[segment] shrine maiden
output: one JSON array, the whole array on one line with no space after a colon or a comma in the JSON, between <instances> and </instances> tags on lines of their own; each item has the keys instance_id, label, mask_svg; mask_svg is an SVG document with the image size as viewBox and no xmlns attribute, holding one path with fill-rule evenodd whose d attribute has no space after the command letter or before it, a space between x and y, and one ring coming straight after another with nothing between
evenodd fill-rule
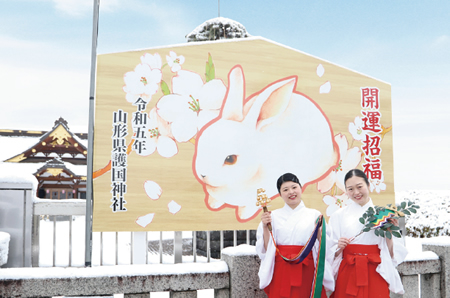
<instances>
[{"instance_id":1,"label":"shrine maiden","mask_svg":"<svg viewBox=\"0 0 450 298\"><path fill-rule=\"evenodd\" d=\"M305 259L300 264L293 264L286 261L277 253L267 225L272 224L273 237L282 256L293 259L307 242L314 230L316 221L321 214L318 210L306 208L301 199L302 189L298 179L294 174L286 173L277 180L277 187L281 197L285 203L284 207L270 212L262 213L261 222L257 231L257 238L256 249L262 263L259 270L260 288L265 290L268 297L310 297L319 246L318 240L313 239L314 247ZM331 263L333 259L333 254L326 255L328 259L325 263L325 269L321 297L327 297L324 288L329 291L334 291L334 281L331 269Z\"/></svg>"},{"instance_id":2,"label":"shrine maiden","mask_svg":"<svg viewBox=\"0 0 450 298\"><path fill-rule=\"evenodd\" d=\"M403 295L404 291L396 266L402 262L406 256L407 251L403 244L403 239L392 236L392 239L376 236L373 231L365 232L352 240L364 227L358 220L369 207L375 207L369 195L369 182L363 171L355 169L348 172L344 179L347 194L351 201L349 205L332 214L329 221L329 228L332 232L331 243L331 252L337 252L333 264L333 272L337 278L335 290L332 297L336 298L347 297L363 297L367 298L380 297L389 297L389 291ZM398 226L397 220L391 218L390 222Z\"/></svg>"}]
</instances>

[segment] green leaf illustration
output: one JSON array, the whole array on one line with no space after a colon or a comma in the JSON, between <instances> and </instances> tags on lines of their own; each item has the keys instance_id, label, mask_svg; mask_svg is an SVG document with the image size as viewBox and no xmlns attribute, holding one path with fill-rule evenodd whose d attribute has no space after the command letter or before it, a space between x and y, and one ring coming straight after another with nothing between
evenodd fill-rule
<instances>
[{"instance_id":1,"label":"green leaf illustration","mask_svg":"<svg viewBox=\"0 0 450 298\"><path fill-rule=\"evenodd\" d=\"M170 90L166 82L162 80L161 83L161 89L164 95L168 95L170 94Z\"/></svg>"},{"instance_id":2,"label":"green leaf illustration","mask_svg":"<svg viewBox=\"0 0 450 298\"><path fill-rule=\"evenodd\" d=\"M401 204L401 208L404 209L406 208L406 202L403 201Z\"/></svg>"},{"instance_id":3,"label":"green leaf illustration","mask_svg":"<svg viewBox=\"0 0 450 298\"><path fill-rule=\"evenodd\" d=\"M386 234L385 234L388 239L391 239L392 237L391 233L388 231L386 231Z\"/></svg>"},{"instance_id":4,"label":"green leaf illustration","mask_svg":"<svg viewBox=\"0 0 450 298\"><path fill-rule=\"evenodd\" d=\"M360 217L362 218L359 218L359 221L363 224L365 224L365 222L364 218Z\"/></svg>"},{"instance_id":5,"label":"green leaf illustration","mask_svg":"<svg viewBox=\"0 0 450 298\"><path fill-rule=\"evenodd\" d=\"M205 77L206 75L206 82L208 82L214 79L215 79L215 68L213 63L211 54L208 54L208 62L206 62Z\"/></svg>"},{"instance_id":6,"label":"green leaf illustration","mask_svg":"<svg viewBox=\"0 0 450 298\"><path fill-rule=\"evenodd\" d=\"M408 210L404 210L403 213L407 215L411 215L411 214Z\"/></svg>"}]
</instances>

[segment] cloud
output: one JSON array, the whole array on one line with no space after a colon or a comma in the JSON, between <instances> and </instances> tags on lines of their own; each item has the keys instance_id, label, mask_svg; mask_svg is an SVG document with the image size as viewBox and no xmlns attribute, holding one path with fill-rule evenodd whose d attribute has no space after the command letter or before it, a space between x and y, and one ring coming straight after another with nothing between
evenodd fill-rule
<instances>
[{"instance_id":1,"label":"cloud","mask_svg":"<svg viewBox=\"0 0 450 298\"><path fill-rule=\"evenodd\" d=\"M41 126L48 125L61 116L67 120L70 120L69 123L77 126L87 126L89 99L89 76L84 73L73 71L68 71L63 69L53 70L22 67L3 66L0 75L0 81L2 85L0 117L3 123L11 127L1 127L3 128L18 129L46 129Z\"/></svg>"},{"instance_id":2,"label":"cloud","mask_svg":"<svg viewBox=\"0 0 450 298\"><path fill-rule=\"evenodd\" d=\"M45 43L41 42L22 40L9 36L0 34L0 50L5 49L9 51L23 50L26 49L27 51L34 50L43 46L45 46Z\"/></svg>"},{"instance_id":3,"label":"cloud","mask_svg":"<svg viewBox=\"0 0 450 298\"><path fill-rule=\"evenodd\" d=\"M450 51L450 36L446 35L443 35L438 37L434 40L433 40L430 46L431 49L434 50L440 51L443 50L447 50L447 54L449 49Z\"/></svg>"},{"instance_id":4,"label":"cloud","mask_svg":"<svg viewBox=\"0 0 450 298\"><path fill-rule=\"evenodd\" d=\"M180 3L176 5L162 1L150 3L142 1L134 1L130 0L121 4L121 9L129 11L138 18L149 18L155 22L157 26L147 28L147 32L154 34L156 27L159 36L164 36L168 38L176 38L183 37L199 24L191 24L190 20L191 8Z\"/></svg>"}]
</instances>

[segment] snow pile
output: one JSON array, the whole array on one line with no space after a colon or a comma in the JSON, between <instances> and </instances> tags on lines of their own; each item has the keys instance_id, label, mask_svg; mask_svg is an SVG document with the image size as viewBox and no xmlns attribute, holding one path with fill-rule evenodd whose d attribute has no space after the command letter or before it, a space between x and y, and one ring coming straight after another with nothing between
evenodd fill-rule
<instances>
[{"instance_id":1,"label":"snow pile","mask_svg":"<svg viewBox=\"0 0 450 298\"><path fill-rule=\"evenodd\" d=\"M187 42L203 41L224 39L243 38L252 36L247 32L245 27L240 23L230 19L221 17L217 18L211 19L206 21L197 27L190 33L186 36Z\"/></svg>"},{"instance_id":2,"label":"snow pile","mask_svg":"<svg viewBox=\"0 0 450 298\"><path fill-rule=\"evenodd\" d=\"M5 232L0 232L0 266L7 263L8 255L9 248L10 234Z\"/></svg>"},{"instance_id":3,"label":"snow pile","mask_svg":"<svg viewBox=\"0 0 450 298\"><path fill-rule=\"evenodd\" d=\"M445 246L450 246L450 236L441 236L439 237L435 237L427 239L422 240L422 244L428 245Z\"/></svg>"},{"instance_id":4,"label":"snow pile","mask_svg":"<svg viewBox=\"0 0 450 298\"><path fill-rule=\"evenodd\" d=\"M152 264L152 266L144 265L128 265L102 266L86 268L64 267L53 267L43 270L38 267L28 268L25 272L24 268L8 268L8 274L0 275L0 280L11 279L38 279L61 278L84 278L104 276L106 277L125 276L169 275L204 273L223 273L228 272L228 265L223 261L210 263L196 263L194 267L189 263L174 264L170 265L162 264Z\"/></svg>"},{"instance_id":5,"label":"snow pile","mask_svg":"<svg viewBox=\"0 0 450 298\"><path fill-rule=\"evenodd\" d=\"M238 256L255 255L256 253L256 247L251 245L243 244L240 245L235 247L227 247L222 250L222 254L226 254L230 256Z\"/></svg>"},{"instance_id":6,"label":"snow pile","mask_svg":"<svg viewBox=\"0 0 450 298\"><path fill-rule=\"evenodd\" d=\"M38 185L36 177L32 174L42 165L38 163L20 163L0 162L0 182L5 183L29 183L33 185L33 189L36 190Z\"/></svg>"},{"instance_id":7,"label":"snow pile","mask_svg":"<svg viewBox=\"0 0 450 298\"><path fill-rule=\"evenodd\" d=\"M413 191L397 193L396 195L401 197L401 201L411 201L420 206L420 208L416 213L406 217L406 228L408 236L419 238L427 238L439 236L450 236L450 191Z\"/></svg>"}]
</instances>

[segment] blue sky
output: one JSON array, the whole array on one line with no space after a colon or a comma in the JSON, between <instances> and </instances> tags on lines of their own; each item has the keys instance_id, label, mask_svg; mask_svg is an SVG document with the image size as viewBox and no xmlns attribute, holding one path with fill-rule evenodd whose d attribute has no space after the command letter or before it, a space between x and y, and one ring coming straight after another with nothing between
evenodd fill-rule
<instances>
[{"instance_id":1,"label":"blue sky","mask_svg":"<svg viewBox=\"0 0 450 298\"><path fill-rule=\"evenodd\" d=\"M394 138L394 171L397 191L412 189L450 189L450 131L450 1L383 0L263 1L221 0L220 15L241 22L250 34L267 38L310 54L390 83L392 87ZM2 106L0 110L0 128L19 129L49 129L57 118L64 117L73 131L87 131L92 29L93 0L0 0L0 95ZM100 6L98 54L184 43L186 34L205 21L218 16L218 1L201 0L187 1L102 0Z\"/></svg>"}]
</instances>

